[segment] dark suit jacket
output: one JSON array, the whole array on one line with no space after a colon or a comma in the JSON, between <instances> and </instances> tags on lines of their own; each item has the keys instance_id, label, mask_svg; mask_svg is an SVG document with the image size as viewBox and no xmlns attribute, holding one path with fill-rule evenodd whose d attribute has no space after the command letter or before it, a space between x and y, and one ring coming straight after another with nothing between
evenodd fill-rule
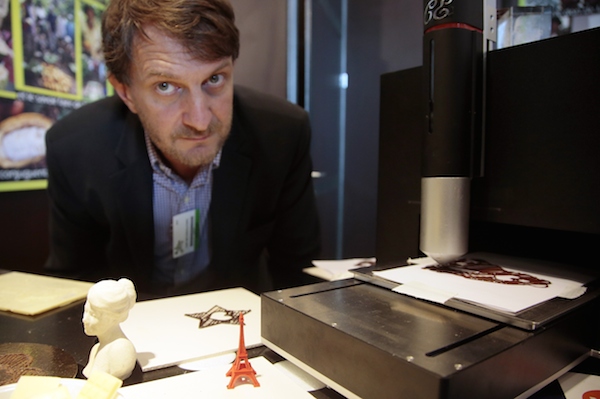
<instances>
[{"instance_id":1,"label":"dark suit jacket","mask_svg":"<svg viewBox=\"0 0 600 399\"><path fill-rule=\"evenodd\" d=\"M50 209L51 250L46 267L51 274L75 273L74 277L95 281L101 278L126 276L132 279L139 290L166 294L192 292L234 286L243 286L254 291L303 284L301 269L310 265L311 260L317 257L320 245L318 220L311 177L310 128L307 113L295 105L245 88L235 87L234 114L231 133L224 147L219 168L214 171L213 192L210 212L212 261L206 273L185 287L174 291L152 285L154 241L152 190L152 173L144 141L143 130L138 117L116 96L83 106L59 121L49 130L46 137ZM259 286L261 254L265 255L273 286Z\"/></svg>"}]
</instances>

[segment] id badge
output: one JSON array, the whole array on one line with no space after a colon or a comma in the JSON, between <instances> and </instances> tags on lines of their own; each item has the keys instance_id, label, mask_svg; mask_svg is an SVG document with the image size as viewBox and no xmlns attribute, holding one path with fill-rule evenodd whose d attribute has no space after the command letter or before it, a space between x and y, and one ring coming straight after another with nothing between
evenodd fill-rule
<instances>
[{"instance_id":1,"label":"id badge","mask_svg":"<svg viewBox=\"0 0 600 399\"><path fill-rule=\"evenodd\" d=\"M194 209L174 216L172 223L172 238L173 247L172 252L174 260L175 259L193 252L197 249L199 242L199 236L200 214L198 209Z\"/></svg>"}]
</instances>

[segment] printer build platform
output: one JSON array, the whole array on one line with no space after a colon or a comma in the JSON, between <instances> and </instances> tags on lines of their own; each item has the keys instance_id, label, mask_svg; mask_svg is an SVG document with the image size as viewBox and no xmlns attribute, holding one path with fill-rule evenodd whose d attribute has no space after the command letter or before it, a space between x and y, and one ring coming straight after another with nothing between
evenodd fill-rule
<instances>
[{"instance_id":1,"label":"printer build platform","mask_svg":"<svg viewBox=\"0 0 600 399\"><path fill-rule=\"evenodd\" d=\"M354 278L304 286L264 293L261 297L261 336L265 345L348 398L365 398L456 399L473 398L500 399L525 398L587 358L598 339L598 296L556 319L532 331L471 314L463 311L398 294L386 289Z\"/></svg>"}]
</instances>

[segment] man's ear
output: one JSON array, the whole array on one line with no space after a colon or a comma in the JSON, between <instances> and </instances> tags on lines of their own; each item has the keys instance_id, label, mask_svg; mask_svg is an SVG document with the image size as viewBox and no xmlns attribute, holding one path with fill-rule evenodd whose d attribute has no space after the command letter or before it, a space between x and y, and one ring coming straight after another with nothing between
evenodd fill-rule
<instances>
[{"instance_id":1,"label":"man's ear","mask_svg":"<svg viewBox=\"0 0 600 399\"><path fill-rule=\"evenodd\" d=\"M132 100L130 91L128 86L120 81L113 75L109 75L108 78L109 81L114 88L117 94L128 107L132 113L137 113L134 101Z\"/></svg>"}]
</instances>

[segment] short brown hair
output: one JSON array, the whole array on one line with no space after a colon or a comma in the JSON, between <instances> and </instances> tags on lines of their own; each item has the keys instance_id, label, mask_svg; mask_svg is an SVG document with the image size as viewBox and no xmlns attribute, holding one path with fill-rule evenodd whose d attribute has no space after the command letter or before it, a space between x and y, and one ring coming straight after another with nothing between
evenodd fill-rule
<instances>
[{"instance_id":1,"label":"short brown hair","mask_svg":"<svg viewBox=\"0 0 600 399\"><path fill-rule=\"evenodd\" d=\"M103 48L106 65L110 73L120 82L129 84L129 74L131 63L134 38L138 35L145 35L143 27L154 26L167 35L179 41L194 56L203 61L213 61L231 56L235 60L239 53L239 32L235 24L234 10L228 0L111 0L103 15L102 24Z\"/></svg>"}]
</instances>

